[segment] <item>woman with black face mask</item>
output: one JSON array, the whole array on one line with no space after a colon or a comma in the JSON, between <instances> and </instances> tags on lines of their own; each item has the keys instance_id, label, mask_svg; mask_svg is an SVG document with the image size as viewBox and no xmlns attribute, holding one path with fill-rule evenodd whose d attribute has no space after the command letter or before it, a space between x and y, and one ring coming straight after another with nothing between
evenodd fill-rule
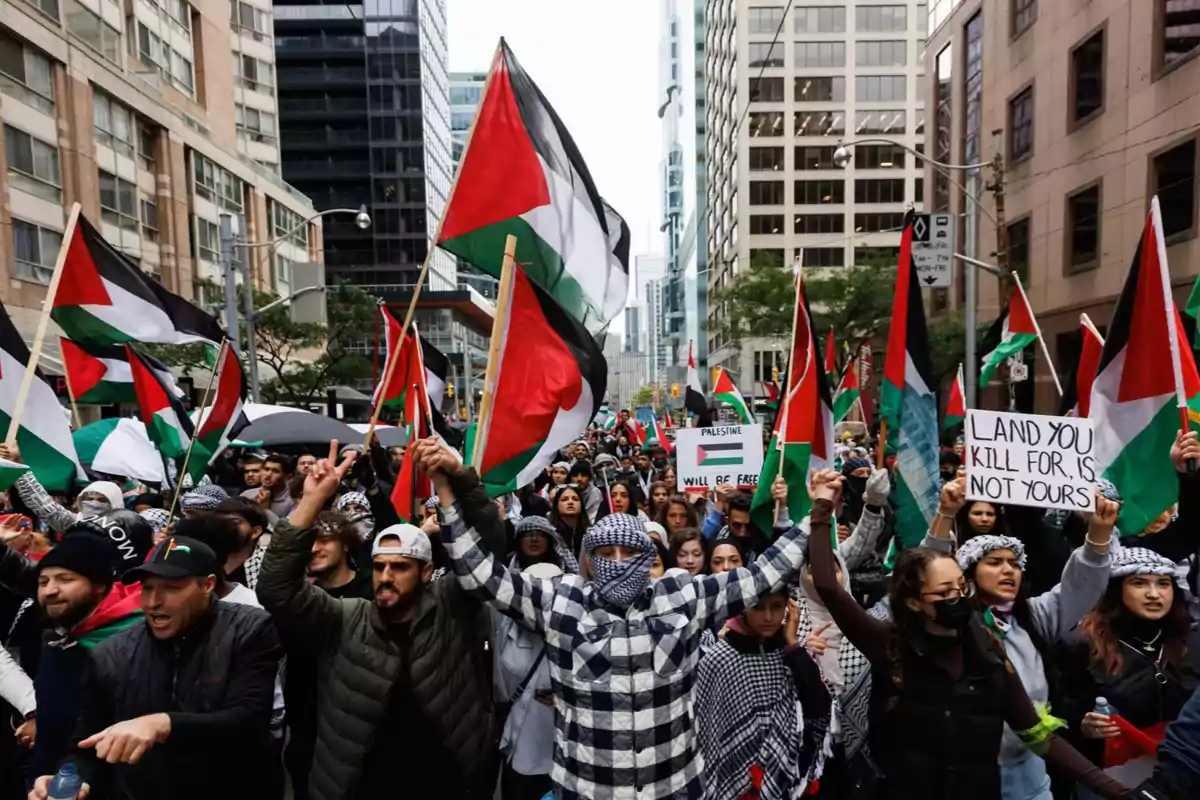
<instances>
[{"instance_id":1,"label":"woman with black face mask","mask_svg":"<svg viewBox=\"0 0 1200 800\"><path fill-rule=\"evenodd\" d=\"M810 550L814 587L841 633L872 663L873 701L879 704L871 732L881 745L873 749L888 780L883 796L897 800L1000 800L1001 780L998 759L1005 722L1030 750L1053 763L1069 777L1107 798L1123 798L1128 790L1105 775L1053 732L1062 723L1037 712L999 642L991 636L969 598L968 583L953 557L924 547L904 550L897 559L889 593L893 619L889 622L870 616L845 590L837 577L830 532L830 517L845 478L829 469L813 477Z\"/></svg>"}]
</instances>

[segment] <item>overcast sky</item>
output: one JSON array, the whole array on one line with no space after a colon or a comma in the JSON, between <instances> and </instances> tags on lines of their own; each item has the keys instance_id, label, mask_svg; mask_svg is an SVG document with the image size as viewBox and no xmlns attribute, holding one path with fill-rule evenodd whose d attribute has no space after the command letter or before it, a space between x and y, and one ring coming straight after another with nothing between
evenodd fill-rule
<instances>
[{"instance_id":1,"label":"overcast sky","mask_svg":"<svg viewBox=\"0 0 1200 800\"><path fill-rule=\"evenodd\" d=\"M663 252L658 228L660 211L658 170L661 152L661 134L657 112L659 0L448 0L450 71L486 71L499 38L504 36L524 69L537 83L574 138L602 195L626 220L632 235L632 254Z\"/></svg>"}]
</instances>

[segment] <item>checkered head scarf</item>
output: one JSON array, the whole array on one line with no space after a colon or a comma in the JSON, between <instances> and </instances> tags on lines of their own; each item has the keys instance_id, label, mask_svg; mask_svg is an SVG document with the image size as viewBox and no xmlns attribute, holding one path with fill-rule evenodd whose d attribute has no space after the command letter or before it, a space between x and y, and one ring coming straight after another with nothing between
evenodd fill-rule
<instances>
[{"instance_id":1,"label":"checkered head scarf","mask_svg":"<svg viewBox=\"0 0 1200 800\"><path fill-rule=\"evenodd\" d=\"M1002 549L1011 549L1017 560L1019 568L1022 572L1026 570L1027 558L1024 545L1020 540L1008 536L983 535L972 538L958 548L956 556L957 563L964 572L980 561L990 553Z\"/></svg>"},{"instance_id":2,"label":"checkered head scarf","mask_svg":"<svg viewBox=\"0 0 1200 800\"><path fill-rule=\"evenodd\" d=\"M629 606L646 588L649 582L649 571L656 556L656 548L637 517L628 514L614 513L606 516L597 522L584 536L583 547L589 557L597 593L606 601L622 608ZM640 551L640 556L619 562L596 556L595 552L598 548L617 545Z\"/></svg>"},{"instance_id":3,"label":"checkered head scarf","mask_svg":"<svg viewBox=\"0 0 1200 800\"><path fill-rule=\"evenodd\" d=\"M193 489L191 493L199 494L211 497L215 499L219 502L229 498L229 494L220 486L215 484L202 482Z\"/></svg>"},{"instance_id":4,"label":"checkered head scarf","mask_svg":"<svg viewBox=\"0 0 1200 800\"><path fill-rule=\"evenodd\" d=\"M150 508L139 512L139 515L150 524L154 534L158 534L167 526L170 521L170 516L167 510L159 508Z\"/></svg>"},{"instance_id":5,"label":"checkered head scarf","mask_svg":"<svg viewBox=\"0 0 1200 800\"><path fill-rule=\"evenodd\" d=\"M340 496L335 502L333 507L335 511L346 513L348 518L353 522L365 516L370 516L370 503L367 497L363 494L359 492L346 492ZM351 506L355 506L361 509L352 515L345 510Z\"/></svg>"},{"instance_id":6,"label":"checkered head scarf","mask_svg":"<svg viewBox=\"0 0 1200 800\"><path fill-rule=\"evenodd\" d=\"M1122 547L1113 553L1110 571L1110 579L1123 578L1132 575L1169 575L1178 578L1176 565L1168 558L1146 548L1132 547Z\"/></svg>"},{"instance_id":7,"label":"checkered head scarf","mask_svg":"<svg viewBox=\"0 0 1200 800\"><path fill-rule=\"evenodd\" d=\"M210 511L215 510L221 501L213 496L193 490L186 493L181 497L180 503L182 510L199 510Z\"/></svg>"}]
</instances>

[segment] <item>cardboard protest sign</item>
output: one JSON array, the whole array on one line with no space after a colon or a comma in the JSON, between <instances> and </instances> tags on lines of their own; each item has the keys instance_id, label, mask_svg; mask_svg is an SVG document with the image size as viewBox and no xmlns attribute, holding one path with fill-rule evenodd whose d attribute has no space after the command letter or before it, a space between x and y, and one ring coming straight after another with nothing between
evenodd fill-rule
<instances>
[{"instance_id":1,"label":"cardboard protest sign","mask_svg":"<svg viewBox=\"0 0 1200 800\"><path fill-rule=\"evenodd\" d=\"M684 491L710 488L726 483L742 487L756 487L763 461L762 425L756 424L720 426L699 428L682 428L677 431L675 443L677 461L678 491Z\"/></svg>"},{"instance_id":2,"label":"cardboard protest sign","mask_svg":"<svg viewBox=\"0 0 1200 800\"><path fill-rule=\"evenodd\" d=\"M1097 479L1093 458L1094 437L1092 421L1087 419L1011 413L982 410L968 410L965 428L966 499L996 503L1078 511L1094 511L1094 493Z\"/></svg>"}]
</instances>

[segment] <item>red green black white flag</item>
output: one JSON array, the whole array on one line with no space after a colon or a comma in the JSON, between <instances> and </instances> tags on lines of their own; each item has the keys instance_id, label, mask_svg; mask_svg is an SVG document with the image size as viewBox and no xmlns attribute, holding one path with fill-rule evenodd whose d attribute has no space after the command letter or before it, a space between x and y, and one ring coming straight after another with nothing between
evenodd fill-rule
<instances>
[{"instance_id":1,"label":"red green black white flag","mask_svg":"<svg viewBox=\"0 0 1200 800\"><path fill-rule=\"evenodd\" d=\"M194 433L194 427L179 398L175 397L161 378L135 349L126 344L127 359L130 366L141 419L146 427L148 437L168 459L181 458L186 454Z\"/></svg>"},{"instance_id":2,"label":"red green black white flag","mask_svg":"<svg viewBox=\"0 0 1200 800\"><path fill-rule=\"evenodd\" d=\"M702 388L698 371L694 357L693 343L689 341L689 349L685 393L685 409L696 417L696 427L709 427L712 423L707 401Z\"/></svg>"},{"instance_id":3,"label":"red green black white flag","mask_svg":"<svg viewBox=\"0 0 1200 800\"><path fill-rule=\"evenodd\" d=\"M715 399L725 403L732 407L739 420L743 424L753 424L754 420L750 410L739 390L723 367L718 367L714 390Z\"/></svg>"},{"instance_id":4,"label":"red green black white flag","mask_svg":"<svg viewBox=\"0 0 1200 800\"><path fill-rule=\"evenodd\" d=\"M963 367L960 362L954 381L952 384L943 419L942 426L943 431L952 431L964 424L966 413L966 403Z\"/></svg>"},{"instance_id":5,"label":"red green black white flag","mask_svg":"<svg viewBox=\"0 0 1200 800\"><path fill-rule=\"evenodd\" d=\"M105 346L85 346L64 338L59 338L65 375L76 402L82 404L97 404L104 405L137 402L131 369L124 347L119 345ZM159 361L143 353L142 358L167 386L171 387L176 396L182 396L169 369Z\"/></svg>"},{"instance_id":6,"label":"red green black white flag","mask_svg":"<svg viewBox=\"0 0 1200 800\"><path fill-rule=\"evenodd\" d=\"M1075 369L1069 374L1060 409L1060 415L1086 418L1090 416L1092 391L1099 368L1105 341L1086 314L1081 314L1080 326L1081 348Z\"/></svg>"}]
</instances>

